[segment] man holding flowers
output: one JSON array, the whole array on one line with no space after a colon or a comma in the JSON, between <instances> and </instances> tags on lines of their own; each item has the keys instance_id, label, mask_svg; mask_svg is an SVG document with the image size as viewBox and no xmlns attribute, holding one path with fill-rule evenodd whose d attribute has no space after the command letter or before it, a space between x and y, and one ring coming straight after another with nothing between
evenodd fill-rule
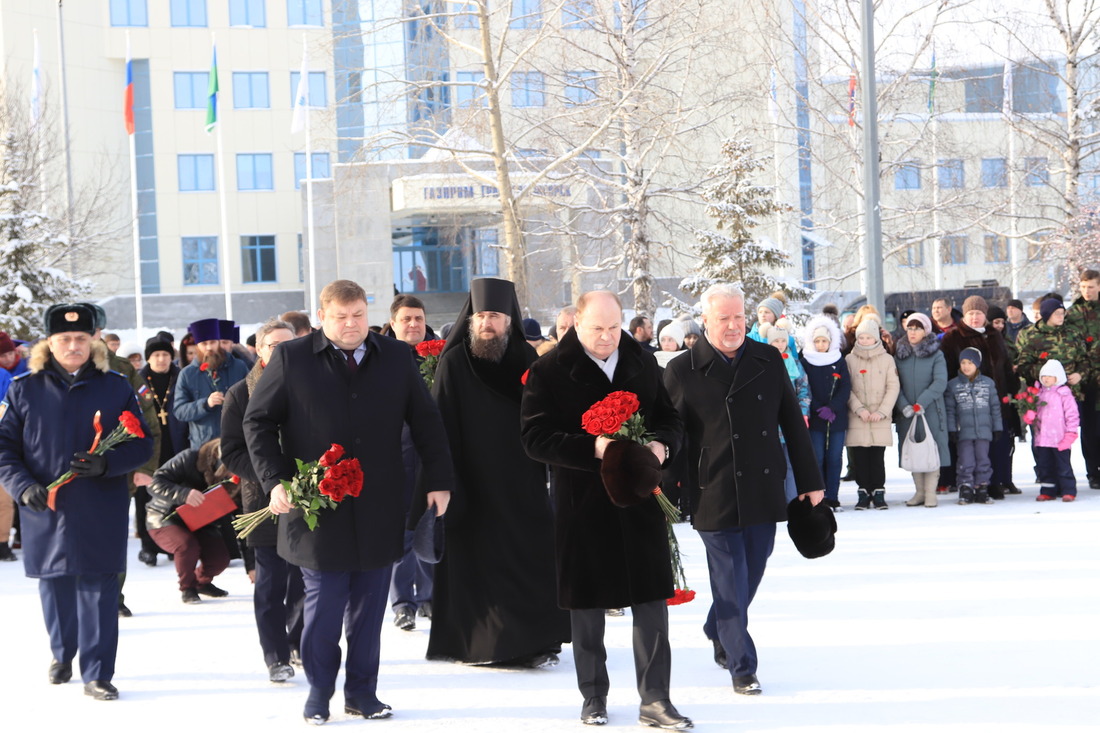
<instances>
[{"instance_id":1,"label":"man holding flowers","mask_svg":"<svg viewBox=\"0 0 1100 733\"><path fill-rule=\"evenodd\" d=\"M604 642L605 609L631 606L634 627L633 642L638 694L641 698L639 723L669 729L690 729L692 721L678 712L669 699L671 663L666 600L673 597L674 585L665 515L651 492L661 480L660 466L679 447L682 426L661 380L658 364L629 333L623 338L621 302L613 292L595 290L578 299L575 327L561 337L558 347L531 365L521 405L521 438L529 457L552 466L555 473L556 543L559 605L571 611L572 643L579 688L584 699L580 718L587 725L607 724L608 680ZM647 475L651 479L631 506L621 506L622 496L613 503L601 476L604 460L620 455L608 437L591 435L582 424L582 416L598 401L619 390L636 394L647 431L656 437L641 452L650 459L618 462L619 473Z\"/></svg>"},{"instance_id":2,"label":"man holding flowers","mask_svg":"<svg viewBox=\"0 0 1100 733\"><path fill-rule=\"evenodd\" d=\"M72 661L78 652L85 694L100 700L116 700L119 691L112 685L118 638L118 574L124 571L129 519L128 474L149 459L153 446L132 386L123 376L110 370L106 345L93 340L95 315L89 307L78 305L55 305L46 310L44 326L49 337L35 346L29 361L30 373L15 380L0 408L0 482L21 507L25 572L37 579L53 657L48 674L50 684L63 684L72 678ZM58 488L50 508L48 485L70 470L74 479ZM109 450L96 450L100 433L107 435L113 447Z\"/></svg>"},{"instance_id":3,"label":"man holding flowers","mask_svg":"<svg viewBox=\"0 0 1100 733\"><path fill-rule=\"evenodd\" d=\"M244 434L260 486L269 496L269 508L278 516L277 554L302 569L306 597L301 645L302 665L311 687L304 711L305 721L319 725L327 721L341 660L340 635L346 625L345 712L366 718L388 718L392 710L377 698L380 632L385 610L392 563L402 556L405 521L404 470L401 447L402 427L407 424L421 461L426 503L442 515L446 510L452 484L451 463L442 421L415 365L407 345L368 331L366 293L353 281L336 280L322 289L318 314L321 330L278 346L253 390L244 419ZM365 477L359 496L347 496L333 509L319 509L315 530L308 526L301 509L294 506L281 482L295 477L295 460L317 462L336 443L361 464Z\"/></svg>"}]
</instances>

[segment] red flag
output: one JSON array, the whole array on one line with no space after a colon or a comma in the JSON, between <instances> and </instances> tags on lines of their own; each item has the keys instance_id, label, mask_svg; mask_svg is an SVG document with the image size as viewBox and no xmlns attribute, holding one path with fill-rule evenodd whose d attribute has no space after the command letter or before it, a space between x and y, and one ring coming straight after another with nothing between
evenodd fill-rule
<instances>
[{"instance_id":1,"label":"red flag","mask_svg":"<svg viewBox=\"0 0 1100 733\"><path fill-rule=\"evenodd\" d=\"M855 96L857 85L855 70L853 68L851 72L848 87L849 102L848 117L848 122L849 126L855 126Z\"/></svg>"},{"instance_id":2,"label":"red flag","mask_svg":"<svg viewBox=\"0 0 1100 733\"><path fill-rule=\"evenodd\" d=\"M124 91L124 124L128 135L134 134L135 130L133 99L133 87L132 62L129 41L127 36L126 77L126 83Z\"/></svg>"}]
</instances>

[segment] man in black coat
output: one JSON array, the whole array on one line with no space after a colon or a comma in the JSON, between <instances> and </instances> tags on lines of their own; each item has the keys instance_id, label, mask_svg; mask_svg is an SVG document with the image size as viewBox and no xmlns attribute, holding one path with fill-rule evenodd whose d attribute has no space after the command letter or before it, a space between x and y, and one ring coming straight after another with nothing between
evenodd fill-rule
<instances>
[{"instance_id":1,"label":"man in black coat","mask_svg":"<svg viewBox=\"0 0 1100 733\"><path fill-rule=\"evenodd\" d=\"M692 727L692 721L678 712L669 699L671 661L666 600L674 595L665 517L652 494L635 505L623 508L612 503L601 478L601 463L611 439L589 434L582 428L582 414L613 391L630 391L637 396L648 432L657 437L647 446L655 454L653 489L660 480L659 466L680 446L681 423L662 384L658 364L633 337L623 333L621 304L615 294L605 291L588 292L578 300L575 327L562 337L558 347L531 365L521 408L523 446L532 459L551 465L555 473L556 540L559 605L571 611L573 649L579 688L585 700L580 718L587 724L607 723L606 698L609 688L603 640L605 609L631 606L634 626L633 645L642 724L677 730Z\"/></svg>"},{"instance_id":2,"label":"man in black coat","mask_svg":"<svg viewBox=\"0 0 1100 733\"><path fill-rule=\"evenodd\" d=\"M715 285L702 294L704 335L687 354L671 361L664 371L665 385L684 422L690 472L687 486L695 493L693 524L705 544L714 599L703 631L715 643L716 661L725 660L737 694L759 694L756 650L747 628L748 609L762 578L775 541L776 523L787 520L784 487L786 463L779 433L782 428L800 499L817 504L824 499L824 485L798 401L778 350L746 338L744 296L737 286Z\"/></svg>"},{"instance_id":3,"label":"man in black coat","mask_svg":"<svg viewBox=\"0 0 1100 733\"><path fill-rule=\"evenodd\" d=\"M309 723L326 722L340 664L340 628L346 624L345 711L366 718L389 718L390 708L376 698L380 636L392 563L402 555L405 522L404 475L401 448L402 425L408 423L423 464L422 484L427 492L426 503L444 514L452 486L451 463L442 421L405 344L368 331L366 293L354 281L336 280L322 290L318 315L322 330L278 346L253 392L244 420L244 433L260 485L269 495L269 507L278 517L278 554L302 569L306 592L305 616L301 644L303 667L311 687L303 715ZM335 510L322 511L315 531L309 531L301 511L291 505L280 482L296 475L294 460L317 461L334 442L363 464L365 478L361 495L343 499Z\"/></svg>"},{"instance_id":4,"label":"man in black coat","mask_svg":"<svg viewBox=\"0 0 1100 733\"><path fill-rule=\"evenodd\" d=\"M520 403L523 390L522 376L537 357L535 351L525 340L521 314L513 283L497 278L482 278L472 281L470 297L458 315L438 364L432 389L447 429L458 487L445 521L447 550L436 568L428 658L472 664L497 663L512 666L535 668L557 665L561 644L569 640L569 614L556 605L552 510L550 506L545 465L528 457L520 441Z\"/></svg>"},{"instance_id":5,"label":"man in black coat","mask_svg":"<svg viewBox=\"0 0 1100 733\"><path fill-rule=\"evenodd\" d=\"M300 643L303 621L304 588L300 569L277 555L277 534L275 524L268 521L250 533L245 540L253 552L254 568L251 573L254 584L254 610L259 640L271 682L284 682L294 675L291 662L300 664ZM221 416L221 461L240 479L241 509L246 513L262 509L268 501L254 470L244 436L243 421L250 397L276 347L295 338L293 327L285 321L266 322L256 333L257 361L246 377L227 390Z\"/></svg>"}]
</instances>

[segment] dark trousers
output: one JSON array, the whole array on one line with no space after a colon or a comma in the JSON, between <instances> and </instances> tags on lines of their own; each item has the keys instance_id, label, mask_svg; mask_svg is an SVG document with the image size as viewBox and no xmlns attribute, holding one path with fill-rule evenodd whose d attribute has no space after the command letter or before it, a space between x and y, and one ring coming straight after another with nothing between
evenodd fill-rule
<instances>
[{"instance_id":1,"label":"dark trousers","mask_svg":"<svg viewBox=\"0 0 1100 733\"><path fill-rule=\"evenodd\" d=\"M841 471L844 458L843 453L846 430L831 430L827 433L824 431L810 430L811 441L817 462L822 472L825 486L825 497L830 500L838 500Z\"/></svg>"},{"instance_id":2,"label":"dark trousers","mask_svg":"<svg viewBox=\"0 0 1100 733\"><path fill-rule=\"evenodd\" d=\"M255 559L254 609L259 639L265 662L268 667L277 662L288 663L290 656L290 650L299 650L303 624L304 588L301 570L277 555L276 547L266 546L253 547Z\"/></svg>"},{"instance_id":3,"label":"dark trousers","mask_svg":"<svg viewBox=\"0 0 1100 733\"><path fill-rule=\"evenodd\" d=\"M394 610L404 606L412 607L413 612L426 602L431 600L433 585L433 570L432 566L418 559L412 549L414 531L406 530L404 534L404 555L393 567L393 575L390 586L390 602Z\"/></svg>"},{"instance_id":4,"label":"dark trousers","mask_svg":"<svg viewBox=\"0 0 1100 733\"><path fill-rule=\"evenodd\" d=\"M727 654L731 676L735 677L756 674L758 663L756 648L748 630L748 610L763 577L768 559L774 547L776 526L773 522L741 528L699 532L705 546L713 600L704 627L704 632L709 639L719 641ZM857 456L853 454L853 469L858 461Z\"/></svg>"},{"instance_id":5,"label":"dark trousers","mask_svg":"<svg viewBox=\"0 0 1100 733\"><path fill-rule=\"evenodd\" d=\"M1086 400L1077 404L1079 415L1079 424L1081 447L1087 474L1087 479L1091 482L1100 480L1100 435L1098 435L1098 414L1095 408L1097 393L1095 386L1086 389Z\"/></svg>"},{"instance_id":6,"label":"dark trousers","mask_svg":"<svg viewBox=\"0 0 1100 733\"><path fill-rule=\"evenodd\" d=\"M146 521L146 506L149 499L149 495L145 487L137 487L134 497L135 515L135 523L138 535L140 539L142 550L155 555L159 552L163 553L163 551L152 538L147 527Z\"/></svg>"},{"instance_id":7,"label":"dark trousers","mask_svg":"<svg viewBox=\"0 0 1100 733\"><path fill-rule=\"evenodd\" d=\"M1069 495L1076 496L1076 481L1071 465L1071 450L1060 451L1052 447L1035 447L1036 469L1040 485L1040 493L1048 496Z\"/></svg>"},{"instance_id":8,"label":"dark trousers","mask_svg":"<svg viewBox=\"0 0 1100 733\"><path fill-rule=\"evenodd\" d=\"M305 592L304 623L301 640L303 667L311 687L310 705L332 697L341 661L340 635L343 627L347 642L344 692L346 701L357 703L360 710L371 710L378 702L376 694L379 664L381 626L386 610L387 592L392 570L390 564L378 569L355 572L336 572L302 569Z\"/></svg>"},{"instance_id":9,"label":"dark trousers","mask_svg":"<svg viewBox=\"0 0 1100 733\"><path fill-rule=\"evenodd\" d=\"M78 653L81 676L85 683L97 680L110 681L114 676L118 637L118 574L71 575L39 579L39 590L45 622L54 659L63 662L71 662Z\"/></svg>"},{"instance_id":10,"label":"dark trousers","mask_svg":"<svg viewBox=\"0 0 1100 733\"><path fill-rule=\"evenodd\" d=\"M223 572L229 566L229 554L219 528L214 525L208 525L192 532L183 526L171 524L158 528L150 528L150 533L158 546L168 553L173 555L181 591L212 582L213 578Z\"/></svg>"},{"instance_id":11,"label":"dark trousers","mask_svg":"<svg viewBox=\"0 0 1100 733\"><path fill-rule=\"evenodd\" d=\"M884 488L885 482L884 447L863 447L849 446L850 469L858 487L867 491Z\"/></svg>"},{"instance_id":12,"label":"dark trousers","mask_svg":"<svg viewBox=\"0 0 1100 733\"><path fill-rule=\"evenodd\" d=\"M991 484L1003 486L1012 482L1012 467L1015 448L1015 437L1005 425L998 440L991 441L989 456L992 469Z\"/></svg>"},{"instance_id":13,"label":"dark trousers","mask_svg":"<svg viewBox=\"0 0 1100 733\"><path fill-rule=\"evenodd\" d=\"M643 704L669 699L671 668L671 651L668 633L668 608L665 599L630 606L633 628L632 642L638 692ZM609 681L606 666L607 653L604 644L606 613L604 609L570 610L573 651L579 690L585 699L608 695Z\"/></svg>"},{"instance_id":14,"label":"dark trousers","mask_svg":"<svg viewBox=\"0 0 1100 733\"><path fill-rule=\"evenodd\" d=\"M990 453L990 441L978 439L959 439L956 444L957 453L956 474L957 481L959 486L965 485L974 486L989 484L992 474L992 468L989 457Z\"/></svg>"}]
</instances>

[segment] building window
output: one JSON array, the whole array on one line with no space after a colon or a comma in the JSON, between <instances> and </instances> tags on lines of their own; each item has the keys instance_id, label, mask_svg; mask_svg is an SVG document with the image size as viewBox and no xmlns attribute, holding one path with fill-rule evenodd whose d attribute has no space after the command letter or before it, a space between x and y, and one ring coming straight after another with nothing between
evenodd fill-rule
<instances>
[{"instance_id":1,"label":"building window","mask_svg":"<svg viewBox=\"0 0 1100 733\"><path fill-rule=\"evenodd\" d=\"M330 168L330 162L329 153L325 152L312 152L313 174L313 180L324 179L331 177ZM309 176L309 172L306 165L306 153L294 153L294 186L296 190L300 188L301 182Z\"/></svg>"},{"instance_id":2,"label":"building window","mask_svg":"<svg viewBox=\"0 0 1100 733\"><path fill-rule=\"evenodd\" d=\"M965 111L969 113L994 113L1002 111L1004 100L1003 77L1003 66L999 67L990 67L970 70L970 75L963 79L965 107Z\"/></svg>"},{"instance_id":3,"label":"building window","mask_svg":"<svg viewBox=\"0 0 1100 733\"><path fill-rule=\"evenodd\" d=\"M308 76L308 94L307 103L310 108L323 108L327 106L327 90L324 71L309 71ZM290 103L293 108L300 78L300 71L291 71L291 96Z\"/></svg>"},{"instance_id":4,"label":"building window","mask_svg":"<svg viewBox=\"0 0 1100 733\"><path fill-rule=\"evenodd\" d=\"M456 2L452 12L458 13L452 19L453 29L460 30L479 29L480 25L476 5L466 2Z\"/></svg>"},{"instance_id":5,"label":"building window","mask_svg":"<svg viewBox=\"0 0 1100 733\"><path fill-rule=\"evenodd\" d=\"M206 0L170 0L170 22L173 27L207 27L206 6Z\"/></svg>"},{"instance_id":6,"label":"building window","mask_svg":"<svg viewBox=\"0 0 1100 733\"><path fill-rule=\"evenodd\" d=\"M205 109L208 101L208 72L174 72L175 104L175 109Z\"/></svg>"},{"instance_id":7,"label":"building window","mask_svg":"<svg viewBox=\"0 0 1100 733\"><path fill-rule=\"evenodd\" d=\"M270 109L268 77L267 72L234 72L232 76L234 107L238 109Z\"/></svg>"},{"instance_id":8,"label":"building window","mask_svg":"<svg viewBox=\"0 0 1100 733\"><path fill-rule=\"evenodd\" d=\"M916 190L921 188L921 183L919 163L916 161L908 161L900 164L895 173L895 190Z\"/></svg>"},{"instance_id":9,"label":"building window","mask_svg":"<svg viewBox=\"0 0 1100 733\"><path fill-rule=\"evenodd\" d=\"M271 283L277 281L276 272L276 260L275 237L270 235L241 236L242 283Z\"/></svg>"},{"instance_id":10,"label":"building window","mask_svg":"<svg viewBox=\"0 0 1100 733\"><path fill-rule=\"evenodd\" d=\"M965 172L963 160L959 159L941 159L938 163L938 184L941 189L960 189L965 187Z\"/></svg>"},{"instance_id":11,"label":"building window","mask_svg":"<svg viewBox=\"0 0 1100 733\"><path fill-rule=\"evenodd\" d=\"M288 26L323 26L322 0L287 0L287 6Z\"/></svg>"},{"instance_id":12,"label":"building window","mask_svg":"<svg viewBox=\"0 0 1100 733\"><path fill-rule=\"evenodd\" d=\"M457 71L454 78L458 84L455 88L453 99L456 107L462 107L485 106L485 97L481 86L484 80L484 73L479 71Z\"/></svg>"},{"instance_id":13,"label":"building window","mask_svg":"<svg viewBox=\"0 0 1100 733\"><path fill-rule=\"evenodd\" d=\"M255 153L251 154L237 154L237 173L238 191L273 190L272 155L268 153Z\"/></svg>"},{"instance_id":14,"label":"building window","mask_svg":"<svg viewBox=\"0 0 1100 733\"><path fill-rule=\"evenodd\" d=\"M598 81L596 72L589 70L582 70L578 71L567 71L565 77L565 94L567 106L575 106L584 104L592 101L596 98Z\"/></svg>"},{"instance_id":15,"label":"building window","mask_svg":"<svg viewBox=\"0 0 1100 733\"><path fill-rule=\"evenodd\" d=\"M214 156L210 154L179 154L178 159L178 180L180 192L197 191L215 191L214 164Z\"/></svg>"},{"instance_id":16,"label":"building window","mask_svg":"<svg viewBox=\"0 0 1100 733\"><path fill-rule=\"evenodd\" d=\"M561 10L561 25L563 29L570 29L574 30L586 28L592 28L595 15L594 0L566 0Z\"/></svg>"},{"instance_id":17,"label":"building window","mask_svg":"<svg viewBox=\"0 0 1100 733\"><path fill-rule=\"evenodd\" d=\"M1030 157L1025 159L1025 182L1028 187L1039 187L1049 185L1049 176L1048 159L1045 157Z\"/></svg>"},{"instance_id":18,"label":"building window","mask_svg":"<svg viewBox=\"0 0 1100 733\"><path fill-rule=\"evenodd\" d=\"M183 278L184 285L219 285L217 245L217 237L183 237L182 242Z\"/></svg>"},{"instance_id":19,"label":"building window","mask_svg":"<svg viewBox=\"0 0 1100 733\"><path fill-rule=\"evenodd\" d=\"M924 265L923 254L923 241L907 243L900 252L900 266L905 267L920 267Z\"/></svg>"},{"instance_id":20,"label":"building window","mask_svg":"<svg viewBox=\"0 0 1100 733\"><path fill-rule=\"evenodd\" d=\"M512 106L516 108L529 107L541 107L545 106L544 77L541 72L532 71L530 72L513 72L511 79L511 89Z\"/></svg>"},{"instance_id":21,"label":"building window","mask_svg":"<svg viewBox=\"0 0 1100 733\"><path fill-rule=\"evenodd\" d=\"M477 259L475 265L476 274L483 276L499 276L499 256L498 232L496 228L477 229L474 233L474 239L476 246L476 253Z\"/></svg>"},{"instance_id":22,"label":"building window","mask_svg":"<svg viewBox=\"0 0 1100 733\"><path fill-rule=\"evenodd\" d=\"M991 234L985 234L984 239L985 263L1005 263L1009 261L1008 250L1008 241L1006 236Z\"/></svg>"},{"instance_id":23,"label":"building window","mask_svg":"<svg viewBox=\"0 0 1100 733\"><path fill-rule=\"evenodd\" d=\"M509 27L515 29L535 29L540 28L542 24L541 9L541 0L512 0L511 17Z\"/></svg>"},{"instance_id":24,"label":"building window","mask_svg":"<svg viewBox=\"0 0 1100 733\"><path fill-rule=\"evenodd\" d=\"M981 185L985 188L1003 188L1007 187L1007 171L1006 160L1003 158L986 158L981 160Z\"/></svg>"},{"instance_id":25,"label":"building window","mask_svg":"<svg viewBox=\"0 0 1100 733\"><path fill-rule=\"evenodd\" d=\"M1061 84L1058 71L1026 66L1014 66L1013 71L1013 95L1012 99L1013 111L1020 114L1035 113L1061 113L1063 109L1064 92L1060 91Z\"/></svg>"},{"instance_id":26,"label":"building window","mask_svg":"<svg viewBox=\"0 0 1100 733\"><path fill-rule=\"evenodd\" d=\"M942 260L944 264L966 264L966 251L968 239L967 235L952 235L941 238Z\"/></svg>"},{"instance_id":27,"label":"building window","mask_svg":"<svg viewBox=\"0 0 1100 733\"><path fill-rule=\"evenodd\" d=\"M516 148L515 153L517 158L532 158L547 157L548 151L542 148Z\"/></svg>"},{"instance_id":28,"label":"building window","mask_svg":"<svg viewBox=\"0 0 1100 733\"><path fill-rule=\"evenodd\" d=\"M259 28L266 27L265 6L265 0L229 0L229 20L230 26L245 26Z\"/></svg>"},{"instance_id":29,"label":"building window","mask_svg":"<svg viewBox=\"0 0 1100 733\"><path fill-rule=\"evenodd\" d=\"M148 18L146 0L110 0L110 22L113 27L148 27Z\"/></svg>"}]
</instances>

